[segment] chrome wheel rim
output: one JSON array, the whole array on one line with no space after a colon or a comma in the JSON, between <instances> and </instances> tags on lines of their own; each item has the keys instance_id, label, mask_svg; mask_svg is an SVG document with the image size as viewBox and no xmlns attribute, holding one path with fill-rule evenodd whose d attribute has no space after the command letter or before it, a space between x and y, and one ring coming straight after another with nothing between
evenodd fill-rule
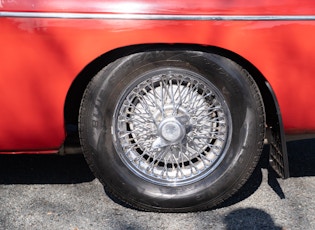
<instances>
[{"instance_id":1,"label":"chrome wheel rim","mask_svg":"<svg viewBox=\"0 0 315 230\"><path fill-rule=\"evenodd\" d=\"M114 145L124 164L136 175L152 183L165 186L176 186L190 184L200 180L214 171L226 154L231 138L231 116L223 96L213 84L197 73L178 68L152 70L145 73L127 87L120 97L114 114L112 128L114 139Z\"/></svg>"}]
</instances>

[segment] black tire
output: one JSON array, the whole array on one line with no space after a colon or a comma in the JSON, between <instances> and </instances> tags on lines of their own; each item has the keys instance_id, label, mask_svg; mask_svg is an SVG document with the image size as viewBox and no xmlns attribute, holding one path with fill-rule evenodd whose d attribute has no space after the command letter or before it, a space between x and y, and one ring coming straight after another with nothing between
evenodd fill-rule
<instances>
[{"instance_id":1,"label":"black tire","mask_svg":"<svg viewBox=\"0 0 315 230\"><path fill-rule=\"evenodd\" d=\"M85 157L92 170L108 192L124 202L140 210L167 212L183 212L205 210L217 205L235 193L246 181L256 166L262 150L265 128L264 108L261 95L256 84L248 72L229 59L213 54L194 51L153 51L129 55L108 65L95 76L88 86L83 97L80 110L79 123L80 139Z\"/></svg>"}]
</instances>

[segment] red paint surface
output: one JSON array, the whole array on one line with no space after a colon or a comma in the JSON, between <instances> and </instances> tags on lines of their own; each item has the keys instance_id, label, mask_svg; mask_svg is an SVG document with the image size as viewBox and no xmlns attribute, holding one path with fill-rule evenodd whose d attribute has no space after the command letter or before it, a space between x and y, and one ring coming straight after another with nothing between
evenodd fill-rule
<instances>
[{"instance_id":1,"label":"red paint surface","mask_svg":"<svg viewBox=\"0 0 315 230\"><path fill-rule=\"evenodd\" d=\"M66 94L72 82L80 71L90 62L102 54L116 48L134 44L153 43L189 43L221 47L236 53L243 57L257 67L270 83L279 102L285 128L287 132L315 132L315 89L315 64L315 21L292 22L262 21L144 21L56 19L0 18L0 151L17 151L58 149L65 138L63 113ZM94 12L175 14L232 15L312 15L315 11L315 3L306 0L300 1L291 0L283 1L245 1L241 0L229 1L172 1L133 1L128 5L122 1L87 1L69 0L65 1L41 0L26 1L20 0L13 1L1 0L0 11L73 12Z\"/></svg>"}]
</instances>

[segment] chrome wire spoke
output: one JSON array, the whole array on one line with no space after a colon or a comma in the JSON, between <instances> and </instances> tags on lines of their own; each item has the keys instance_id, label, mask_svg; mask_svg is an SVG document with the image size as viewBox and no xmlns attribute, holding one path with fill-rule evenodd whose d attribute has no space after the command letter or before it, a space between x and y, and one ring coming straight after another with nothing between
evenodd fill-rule
<instances>
[{"instance_id":1,"label":"chrome wire spoke","mask_svg":"<svg viewBox=\"0 0 315 230\"><path fill-rule=\"evenodd\" d=\"M141 82L134 85L130 85L126 90L125 96L121 98L122 102L117 110L117 117L114 132L117 139L115 144L121 158L132 172L153 183L169 186L192 183L211 173L225 154L225 147L230 140L231 118L223 97L219 91L208 81L196 74L179 69L174 71L156 72L146 75Z\"/></svg>"}]
</instances>

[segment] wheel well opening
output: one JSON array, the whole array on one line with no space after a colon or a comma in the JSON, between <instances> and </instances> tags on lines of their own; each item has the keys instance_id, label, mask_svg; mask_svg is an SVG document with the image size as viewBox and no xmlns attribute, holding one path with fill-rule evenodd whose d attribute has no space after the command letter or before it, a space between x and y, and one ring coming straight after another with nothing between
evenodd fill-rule
<instances>
[{"instance_id":1,"label":"wheel well opening","mask_svg":"<svg viewBox=\"0 0 315 230\"><path fill-rule=\"evenodd\" d=\"M273 123L278 120L278 114L279 112L276 99L267 81L257 68L244 58L235 53L218 47L196 45L184 44L146 44L144 45L138 45L125 47L116 49L102 55L94 60L83 69L74 80L68 92L65 103L64 110L65 130L66 128L67 137L65 141L65 145L79 145L78 128L78 119L81 100L86 87L92 78L94 76L103 68L110 63L122 57L139 52L162 50L192 50L213 53L226 57L237 63L249 72L256 82L262 95L265 106L267 125Z\"/></svg>"}]
</instances>

